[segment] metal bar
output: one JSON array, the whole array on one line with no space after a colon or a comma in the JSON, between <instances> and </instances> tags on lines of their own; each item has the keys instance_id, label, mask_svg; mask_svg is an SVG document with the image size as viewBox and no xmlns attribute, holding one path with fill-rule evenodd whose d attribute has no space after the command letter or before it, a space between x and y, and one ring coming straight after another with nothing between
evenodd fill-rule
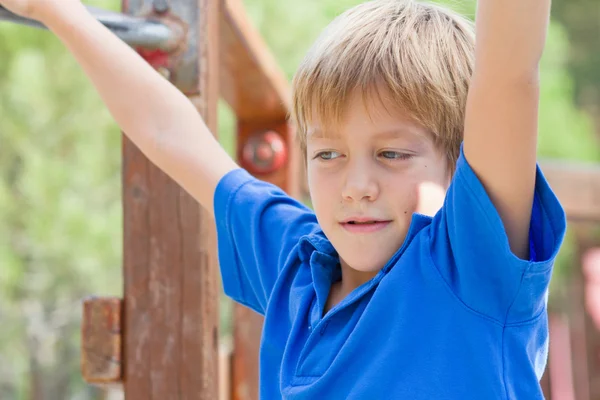
<instances>
[{"instance_id":1,"label":"metal bar","mask_svg":"<svg viewBox=\"0 0 600 400\"><path fill-rule=\"evenodd\" d=\"M166 51L170 51L176 49L182 35L174 25L167 25L155 19L140 18L87 6L88 11L99 21L126 43L133 47L149 49L158 49ZM37 28L45 29L46 27L39 22L16 15L0 5L0 21L6 21Z\"/></svg>"}]
</instances>

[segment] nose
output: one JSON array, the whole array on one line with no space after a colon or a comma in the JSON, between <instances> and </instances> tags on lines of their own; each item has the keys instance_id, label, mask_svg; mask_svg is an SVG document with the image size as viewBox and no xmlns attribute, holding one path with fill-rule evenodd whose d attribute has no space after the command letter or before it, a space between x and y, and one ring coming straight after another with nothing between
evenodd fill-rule
<instances>
[{"instance_id":1,"label":"nose","mask_svg":"<svg viewBox=\"0 0 600 400\"><path fill-rule=\"evenodd\" d=\"M373 167L364 162L362 163L355 162L348 164L346 173L345 182L342 193L343 199L347 201L360 201L364 200L373 201L378 197L380 190L380 186L377 177L377 171L375 171Z\"/></svg>"}]
</instances>

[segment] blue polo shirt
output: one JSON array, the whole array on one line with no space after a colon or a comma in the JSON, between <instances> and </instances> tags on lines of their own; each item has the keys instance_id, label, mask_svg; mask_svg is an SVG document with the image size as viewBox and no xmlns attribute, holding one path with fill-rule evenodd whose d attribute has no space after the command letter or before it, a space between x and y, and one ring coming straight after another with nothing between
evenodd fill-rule
<instances>
[{"instance_id":1,"label":"blue polo shirt","mask_svg":"<svg viewBox=\"0 0 600 400\"><path fill-rule=\"evenodd\" d=\"M461 153L455 174L442 208L433 218L415 214L403 245L375 277L358 288L323 317L323 311L331 282L341 278L337 253L321 230L313 212L272 185L255 179L242 169L232 171L221 180L215 192L215 215L217 223L219 258L225 294L266 316L260 350L260 398L265 400L366 399L454 400L477 399L543 399L539 383L546 364L548 347L547 294L554 260L563 239L566 225L565 214L538 167L530 233L530 260L521 260L511 253L501 219L481 184Z\"/></svg>"}]
</instances>

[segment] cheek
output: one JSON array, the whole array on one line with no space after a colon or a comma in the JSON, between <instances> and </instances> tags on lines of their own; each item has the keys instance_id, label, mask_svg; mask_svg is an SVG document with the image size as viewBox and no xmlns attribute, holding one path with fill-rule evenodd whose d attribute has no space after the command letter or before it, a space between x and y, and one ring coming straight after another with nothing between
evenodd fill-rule
<instances>
[{"instance_id":1,"label":"cheek","mask_svg":"<svg viewBox=\"0 0 600 400\"><path fill-rule=\"evenodd\" d=\"M431 216L435 215L439 210L443 204L445 197L447 179L446 174L445 161L436 159L432 157L424 159L421 163L417 164L410 174L406 174L411 178L404 179L403 189L405 201L402 204L407 208L409 212L415 212L426 215Z\"/></svg>"},{"instance_id":2,"label":"cheek","mask_svg":"<svg viewBox=\"0 0 600 400\"><path fill-rule=\"evenodd\" d=\"M434 182L438 184L443 187L446 187L448 183L449 177L448 161L445 156L442 156L437 153L431 155L425 163L426 167L423 170L423 178L430 182Z\"/></svg>"},{"instance_id":3,"label":"cheek","mask_svg":"<svg viewBox=\"0 0 600 400\"><path fill-rule=\"evenodd\" d=\"M396 211L398 216L406 216L409 220L414 212L432 216L437 210L439 202L441 190L438 186L422 176L414 173L398 175L391 177L384 184L387 201Z\"/></svg>"},{"instance_id":4,"label":"cheek","mask_svg":"<svg viewBox=\"0 0 600 400\"><path fill-rule=\"evenodd\" d=\"M387 191L392 202L401 214L405 212L408 216L415 210L418 200L418 184L411 179L404 176L402 177L397 177L393 180L385 183L384 186L385 190Z\"/></svg>"},{"instance_id":5,"label":"cheek","mask_svg":"<svg viewBox=\"0 0 600 400\"><path fill-rule=\"evenodd\" d=\"M327 207L326 204L330 203L337 198L335 195L336 188L334 179L326 174L321 173L313 168L308 167L307 172L307 180L313 206L315 210Z\"/></svg>"}]
</instances>

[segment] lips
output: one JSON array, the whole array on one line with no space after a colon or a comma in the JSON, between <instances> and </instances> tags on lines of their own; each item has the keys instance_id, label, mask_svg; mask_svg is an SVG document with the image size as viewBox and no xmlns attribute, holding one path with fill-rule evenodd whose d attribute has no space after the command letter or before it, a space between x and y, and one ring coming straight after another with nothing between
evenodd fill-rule
<instances>
[{"instance_id":1,"label":"lips","mask_svg":"<svg viewBox=\"0 0 600 400\"><path fill-rule=\"evenodd\" d=\"M368 217L350 217L341 221L341 223L346 224L346 223L355 224L364 224L382 222L386 221L386 220L378 218Z\"/></svg>"},{"instance_id":2,"label":"lips","mask_svg":"<svg viewBox=\"0 0 600 400\"><path fill-rule=\"evenodd\" d=\"M340 223L343 228L347 231L354 233L370 233L378 231L383 229L388 226L392 222L389 220L385 220L366 218L349 218Z\"/></svg>"}]
</instances>

